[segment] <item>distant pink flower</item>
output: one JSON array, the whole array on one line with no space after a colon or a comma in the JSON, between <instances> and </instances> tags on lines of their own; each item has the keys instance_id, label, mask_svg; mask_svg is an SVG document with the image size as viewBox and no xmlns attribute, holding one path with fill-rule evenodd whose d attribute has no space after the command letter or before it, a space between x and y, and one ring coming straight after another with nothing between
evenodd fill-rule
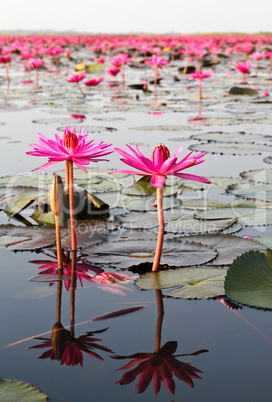
<instances>
[{"instance_id":1,"label":"distant pink flower","mask_svg":"<svg viewBox=\"0 0 272 402\"><path fill-rule=\"evenodd\" d=\"M116 77L120 71L120 69L118 68L108 68L110 69L106 69L105 72L113 77Z\"/></svg>"},{"instance_id":2,"label":"distant pink flower","mask_svg":"<svg viewBox=\"0 0 272 402\"><path fill-rule=\"evenodd\" d=\"M107 159L100 159L102 156L107 155L113 152L113 149L104 149L113 144L103 144L103 140L93 144L94 139L87 140L87 134L83 135L83 126L80 130L78 136L76 133L76 129L72 130L72 126L65 129L62 137L57 134L55 134L56 141L50 139L40 133L38 133L40 137L37 142L37 144L30 144L30 146L34 148L34 151L28 151L27 154L37 156L48 157L49 159L47 163L33 170L41 169L41 171L45 170L59 162L69 160L75 163L75 165L86 172L88 171L84 165L88 165L90 162L107 161Z\"/></svg>"},{"instance_id":3,"label":"distant pink flower","mask_svg":"<svg viewBox=\"0 0 272 402\"><path fill-rule=\"evenodd\" d=\"M267 91L263 91L262 94L263 97L265 97L269 96L269 93Z\"/></svg>"},{"instance_id":4,"label":"distant pink flower","mask_svg":"<svg viewBox=\"0 0 272 402\"><path fill-rule=\"evenodd\" d=\"M11 55L6 55L8 56L0 56L0 63L2 64L6 64L10 62L12 57Z\"/></svg>"},{"instance_id":5,"label":"distant pink flower","mask_svg":"<svg viewBox=\"0 0 272 402\"><path fill-rule=\"evenodd\" d=\"M101 57L95 60L96 63L101 63L101 64L105 63L106 59L106 57Z\"/></svg>"},{"instance_id":6,"label":"distant pink flower","mask_svg":"<svg viewBox=\"0 0 272 402\"><path fill-rule=\"evenodd\" d=\"M77 114L71 114L71 117L75 119L79 119L83 120L86 119L86 116Z\"/></svg>"},{"instance_id":7,"label":"distant pink flower","mask_svg":"<svg viewBox=\"0 0 272 402\"><path fill-rule=\"evenodd\" d=\"M91 86L96 86L104 80L104 77L98 77L100 78L96 78L90 79L84 82L85 85L88 86L93 87Z\"/></svg>"},{"instance_id":8,"label":"distant pink flower","mask_svg":"<svg viewBox=\"0 0 272 402\"><path fill-rule=\"evenodd\" d=\"M199 80L197 81L202 81L202 80L210 77L214 74L212 72L204 71L198 70L200 71L196 71L193 73L188 75L188 78L195 79Z\"/></svg>"},{"instance_id":9,"label":"distant pink flower","mask_svg":"<svg viewBox=\"0 0 272 402\"><path fill-rule=\"evenodd\" d=\"M163 186L168 175L172 175L187 180L193 180L206 183L210 183L210 181L203 177L190 174L180 173L179 172L190 167L204 162L203 156L206 154L202 153L192 156L191 157L192 151L179 162L177 160L183 148L183 144L171 158L170 153L167 147L161 146L155 148L152 155L151 159L149 159L142 154L137 147L137 152L131 146L127 145L127 146L136 157L132 156L126 152L118 148L114 149L125 158L120 159L128 165L138 169L137 171L123 170L117 170L116 172L138 175L151 176L151 180L150 182L155 188L159 188Z\"/></svg>"},{"instance_id":10,"label":"distant pink flower","mask_svg":"<svg viewBox=\"0 0 272 402\"><path fill-rule=\"evenodd\" d=\"M68 49L66 51L65 49L64 56L64 57L69 58L69 57L72 52L72 50Z\"/></svg>"},{"instance_id":11,"label":"distant pink flower","mask_svg":"<svg viewBox=\"0 0 272 402\"><path fill-rule=\"evenodd\" d=\"M265 55L259 52L255 52L251 54L250 55L249 57L254 60L257 61L258 61L265 57Z\"/></svg>"},{"instance_id":12,"label":"distant pink flower","mask_svg":"<svg viewBox=\"0 0 272 402\"><path fill-rule=\"evenodd\" d=\"M130 57L126 54L120 53L118 56L113 58L109 63L115 67L119 68L119 67L123 66L132 60L132 58L128 58Z\"/></svg>"},{"instance_id":13,"label":"distant pink flower","mask_svg":"<svg viewBox=\"0 0 272 402\"><path fill-rule=\"evenodd\" d=\"M145 64L147 64L151 65L151 68L156 68L156 67L160 68L164 68L169 62L165 60L163 56L159 56L153 55L151 59L152 60L145 60Z\"/></svg>"},{"instance_id":14,"label":"distant pink flower","mask_svg":"<svg viewBox=\"0 0 272 402\"><path fill-rule=\"evenodd\" d=\"M247 74L251 68L252 66L253 65L249 62L241 62L236 65L236 69L240 71L243 74Z\"/></svg>"},{"instance_id":15,"label":"distant pink flower","mask_svg":"<svg viewBox=\"0 0 272 402\"><path fill-rule=\"evenodd\" d=\"M37 69L43 66L43 59L39 58L35 59L30 59L28 62L28 64L31 68L36 69Z\"/></svg>"},{"instance_id":16,"label":"distant pink flower","mask_svg":"<svg viewBox=\"0 0 272 402\"><path fill-rule=\"evenodd\" d=\"M69 79L66 79L67 82L73 82L77 83L84 79L86 77L86 73L79 73L81 74L76 74L72 75Z\"/></svg>"}]
</instances>

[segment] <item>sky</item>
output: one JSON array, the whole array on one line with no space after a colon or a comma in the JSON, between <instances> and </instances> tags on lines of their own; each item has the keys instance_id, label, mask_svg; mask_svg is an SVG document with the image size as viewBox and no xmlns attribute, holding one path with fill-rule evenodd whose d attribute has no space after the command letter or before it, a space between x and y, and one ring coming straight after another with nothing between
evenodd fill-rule
<instances>
[{"instance_id":1,"label":"sky","mask_svg":"<svg viewBox=\"0 0 272 402\"><path fill-rule=\"evenodd\" d=\"M0 0L0 31L5 30L43 31L52 30L56 32L73 31L77 33L104 33L123 34L152 33L163 34L167 33L176 34L239 32L251 33L258 32L272 32L272 0L230 0L226 1L212 0L91 0L44 0Z\"/></svg>"}]
</instances>

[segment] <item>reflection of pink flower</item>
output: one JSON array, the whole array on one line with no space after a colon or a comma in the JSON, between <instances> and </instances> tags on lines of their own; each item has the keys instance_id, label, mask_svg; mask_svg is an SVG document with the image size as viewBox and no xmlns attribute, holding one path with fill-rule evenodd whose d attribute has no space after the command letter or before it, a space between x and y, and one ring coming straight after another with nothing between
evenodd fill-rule
<instances>
[{"instance_id":1,"label":"reflection of pink flower","mask_svg":"<svg viewBox=\"0 0 272 402\"><path fill-rule=\"evenodd\" d=\"M75 128L72 132L72 127L67 127L64 131L63 137L55 134L56 141L50 139L39 132L40 137L37 142L39 144L30 144L34 149L34 151L25 152L30 155L48 157L49 161L45 164L33 170L42 169L40 170L45 170L59 162L67 160L71 160L81 169L87 172L85 165L87 165L91 162L97 162L100 160L104 161L107 159L100 159L101 156L107 155L113 152L113 149L104 149L113 144L103 144L103 140L93 144L94 139L87 140L87 134L83 135L83 126L80 130L77 137Z\"/></svg>"},{"instance_id":2,"label":"reflection of pink flower","mask_svg":"<svg viewBox=\"0 0 272 402\"><path fill-rule=\"evenodd\" d=\"M114 149L125 158L120 159L128 165L138 169L138 171L117 170L116 172L140 175L151 176L151 184L156 188L162 187L165 182L166 176L171 175L184 179L193 180L208 183L210 183L210 181L202 177L190 174L179 173L180 171L203 162L204 162L203 156L206 154L202 153L191 156L192 152L185 156L180 162L176 163L179 156L183 148L183 144L179 149L171 158L170 153L166 147L161 146L154 149L151 159L149 159L142 154L137 147L137 152L131 146L127 145L127 146L136 157L132 156L126 152L118 148ZM165 148L168 152L164 152Z\"/></svg>"},{"instance_id":3,"label":"reflection of pink flower","mask_svg":"<svg viewBox=\"0 0 272 402\"><path fill-rule=\"evenodd\" d=\"M90 79L84 82L85 85L88 86L96 86L104 80L104 78L102 77L98 77L100 78L96 78Z\"/></svg>"},{"instance_id":4,"label":"reflection of pink flower","mask_svg":"<svg viewBox=\"0 0 272 402\"><path fill-rule=\"evenodd\" d=\"M72 75L69 79L66 79L67 82L75 82L77 83L84 79L86 77L86 73L79 73L81 74L76 74Z\"/></svg>"},{"instance_id":5,"label":"reflection of pink flower","mask_svg":"<svg viewBox=\"0 0 272 402\"><path fill-rule=\"evenodd\" d=\"M136 377L141 374L136 386L136 390L139 394L145 392L153 377L154 385L154 392L156 397L160 390L162 381L168 389L173 395L175 392L174 374L179 379L183 381L192 388L194 387L193 379L202 379L197 373L202 373L202 371L188 363L180 362L173 354L175 353L177 346L177 342L171 341L173 342L168 342L156 353L139 353L129 356L111 356L115 359L130 358L134 359L132 361L123 367L116 370L123 370L128 369L138 363L138 366L123 374L122 378L117 383L124 385L129 384L134 381ZM204 351L198 351L201 353Z\"/></svg>"},{"instance_id":6,"label":"reflection of pink flower","mask_svg":"<svg viewBox=\"0 0 272 402\"><path fill-rule=\"evenodd\" d=\"M37 59L30 59L28 62L28 64L31 68L36 69L37 69L43 66L43 59L39 58Z\"/></svg>"},{"instance_id":7,"label":"reflection of pink flower","mask_svg":"<svg viewBox=\"0 0 272 402\"><path fill-rule=\"evenodd\" d=\"M108 348L100 345L94 342L101 341L101 339L91 337L93 334L98 333L104 332L106 329L102 330L89 332L85 335L78 338L72 338L69 331L65 329L66 339L65 347L60 363L61 365L65 364L71 366L80 364L83 368L83 351L89 355L99 359L103 361L104 359L92 350L96 349L112 353L114 352ZM41 338L37 338L45 341L40 345L33 346L29 348L32 349L51 348L42 354L38 359L44 359L49 358L52 360L56 360L55 352L52 347L51 339Z\"/></svg>"}]
</instances>

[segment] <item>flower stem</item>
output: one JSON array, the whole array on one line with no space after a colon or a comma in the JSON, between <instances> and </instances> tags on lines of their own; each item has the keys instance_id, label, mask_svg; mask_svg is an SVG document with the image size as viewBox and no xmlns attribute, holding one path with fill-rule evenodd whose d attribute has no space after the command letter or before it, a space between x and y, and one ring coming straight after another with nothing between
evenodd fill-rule
<instances>
[{"instance_id":1,"label":"flower stem","mask_svg":"<svg viewBox=\"0 0 272 402\"><path fill-rule=\"evenodd\" d=\"M58 268L60 270L64 269L63 268L62 254L61 239L60 226L59 219L59 215L55 215L55 224L56 236L57 250Z\"/></svg>"},{"instance_id":2,"label":"flower stem","mask_svg":"<svg viewBox=\"0 0 272 402\"><path fill-rule=\"evenodd\" d=\"M157 84L158 70L158 66L155 66L155 71L154 86L155 91L156 90Z\"/></svg>"},{"instance_id":3,"label":"flower stem","mask_svg":"<svg viewBox=\"0 0 272 402\"><path fill-rule=\"evenodd\" d=\"M38 88L38 70L36 67L35 72L36 84L36 88Z\"/></svg>"},{"instance_id":4,"label":"flower stem","mask_svg":"<svg viewBox=\"0 0 272 402\"><path fill-rule=\"evenodd\" d=\"M164 231L164 219L162 205L162 187L158 188L157 189L157 203L158 219L159 223L158 234L156 249L152 268L152 272L154 272L158 271L161 255L163 243Z\"/></svg>"},{"instance_id":5,"label":"flower stem","mask_svg":"<svg viewBox=\"0 0 272 402\"><path fill-rule=\"evenodd\" d=\"M86 95L85 94L82 90L79 84L79 82L77 82L77 87L78 85L79 90L85 99Z\"/></svg>"},{"instance_id":6,"label":"flower stem","mask_svg":"<svg viewBox=\"0 0 272 402\"><path fill-rule=\"evenodd\" d=\"M70 219L71 241L71 249L72 251L76 251L77 247L76 237L75 228L75 223L74 204L74 191L73 172L73 163L70 159L68 162L69 168L68 166L69 174L69 199Z\"/></svg>"},{"instance_id":7,"label":"flower stem","mask_svg":"<svg viewBox=\"0 0 272 402\"><path fill-rule=\"evenodd\" d=\"M5 66L6 76L8 83L10 80L8 70L7 64L5 62L4 66Z\"/></svg>"}]
</instances>

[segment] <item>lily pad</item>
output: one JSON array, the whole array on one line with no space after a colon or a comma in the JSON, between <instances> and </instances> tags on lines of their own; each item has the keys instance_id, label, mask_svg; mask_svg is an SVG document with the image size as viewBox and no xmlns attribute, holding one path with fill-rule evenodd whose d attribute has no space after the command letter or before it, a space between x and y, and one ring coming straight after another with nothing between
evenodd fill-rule
<instances>
[{"instance_id":1,"label":"lily pad","mask_svg":"<svg viewBox=\"0 0 272 402\"><path fill-rule=\"evenodd\" d=\"M268 208L255 208L251 207L245 208L230 206L224 208L216 209L212 209L205 211L200 211L195 213L194 216L197 219L205 220L226 219L236 218L239 222L246 226L272 225L272 209Z\"/></svg>"},{"instance_id":2,"label":"lily pad","mask_svg":"<svg viewBox=\"0 0 272 402\"><path fill-rule=\"evenodd\" d=\"M16 382L12 380L4 380L0 377L0 400L12 402L12 401L29 402L48 401L48 395L44 394L37 388L29 384L21 382Z\"/></svg>"},{"instance_id":3,"label":"lily pad","mask_svg":"<svg viewBox=\"0 0 272 402\"><path fill-rule=\"evenodd\" d=\"M131 196L143 196L156 195L156 189L150 182L150 177L148 176L144 176L134 184L121 190L122 194L128 195ZM164 185L162 188L162 195L165 196L170 196L175 194L179 192L179 188L172 186L174 187Z\"/></svg>"},{"instance_id":4,"label":"lily pad","mask_svg":"<svg viewBox=\"0 0 272 402\"><path fill-rule=\"evenodd\" d=\"M272 251L268 249L263 253L256 251L250 251L237 258L230 267L227 274L225 282L225 287L226 295L233 300L243 304L259 308L268 309L272 309Z\"/></svg>"},{"instance_id":5,"label":"lily pad","mask_svg":"<svg viewBox=\"0 0 272 402\"><path fill-rule=\"evenodd\" d=\"M258 91L254 89L246 87L232 87L229 91L229 95L249 95L251 96L256 95L254 96L258 95Z\"/></svg>"},{"instance_id":6,"label":"lily pad","mask_svg":"<svg viewBox=\"0 0 272 402\"><path fill-rule=\"evenodd\" d=\"M156 240L139 240L135 241L131 240L125 240L127 241L112 242L109 247L108 243L101 244L93 248L87 249L89 256L88 260L93 263L108 264L112 266L117 266L121 268L127 268L134 265L138 265L145 262L152 263L154 259L156 244ZM165 240L163 246L160 265L166 264L170 266L186 266L203 264L214 259L217 254L217 252L198 243L181 242L177 242L169 240Z\"/></svg>"},{"instance_id":7,"label":"lily pad","mask_svg":"<svg viewBox=\"0 0 272 402\"><path fill-rule=\"evenodd\" d=\"M9 204L5 207L4 212L8 214L10 216L16 215L29 206L36 200L38 194L37 190L32 190L34 191L26 191L14 197Z\"/></svg>"},{"instance_id":8,"label":"lily pad","mask_svg":"<svg viewBox=\"0 0 272 402\"><path fill-rule=\"evenodd\" d=\"M256 170L252 170L240 173L240 176L245 179L259 183L272 184L272 169L260 169Z\"/></svg>"},{"instance_id":9,"label":"lily pad","mask_svg":"<svg viewBox=\"0 0 272 402\"><path fill-rule=\"evenodd\" d=\"M253 240L232 235L226 234L220 234L216 235L212 234L206 235L185 236L180 238L181 241L189 241L198 242L202 244L206 245L212 248L218 252L218 256L207 265L217 266L230 265L233 261L236 258L247 251L252 250L258 250L262 251L266 248L264 246L258 243Z\"/></svg>"},{"instance_id":10,"label":"lily pad","mask_svg":"<svg viewBox=\"0 0 272 402\"><path fill-rule=\"evenodd\" d=\"M166 126L161 125L159 126L142 126L129 128L132 130L139 131L162 131L181 132L186 130L190 130L192 129L188 126L170 126L172 125Z\"/></svg>"},{"instance_id":11,"label":"lily pad","mask_svg":"<svg viewBox=\"0 0 272 402\"><path fill-rule=\"evenodd\" d=\"M272 187L271 185L261 184L257 184L250 182L246 182L248 183L240 183L228 186L226 190L227 192L232 194L238 197L241 197L247 199L251 199L269 202L272 202Z\"/></svg>"},{"instance_id":12,"label":"lily pad","mask_svg":"<svg viewBox=\"0 0 272 402\"><path fill-rule=\"evenodd\" d=\"M210 141L228 143L254 143L260 141L264 142L265 141L270 141L272 140L272 136L263 136L259 134L251 134L243 132L233 133L217 132L213 132L211 133L204 133L198 134L191 136L192 139L202 141Z\"/></svg>"},{"instance_id":13,"label":"lily pad","mask_svg":"<svg viewBox=\"0 0 272 402\"><path fill-rule=\"evenodd\" d=\"M93 64L86 66L86 68L85 68L87 73L94 73L92 74L97 73L103 71L105 67L105 63L93 63Z\"/></svg>"},{"instance_id":14,"label":"lily pad","mask_svg":"<svg viewBox=\"0 0 272 402\"><path fill-rule=\"evenodd\" d=\"M55 242L55 235L54 230L49 229L45 228L31 227L23 227L15 226L8 224L10 225L0 225L0 230L1 244L6 246L9 250L18 251L29 251L43 249L41 248L52 246Z\"/></svg>"},{"instance_id":15,"label":"lily pad","mask_svg":"<svg viewBox=\"0 0 272 402\"><path fill-rule=\"evenodd\" d=\"M31 188L31 187L44 189L49 187L51 185L54 178L54 175L50 173L42 173L30 172L32 173L17 174L17 175L1 177L0 180L0 186L4 186L9 188L22 187L27 187Z\"/></svg>"},{"instance_id":16,"label":"lily pad","mask_svg":"<svg viewBox=\"0 0 272 402\"><path fill-rule=\"evenodd\" d=\"M189 146L189 149L199 152L204 152L224 154L241 155L249 155L260 154L264 152L272 152L272 146L263 144L264 145L257 144L253 144L241 143L237 144L233 143L224 143L224 146L222 146L222 143L202 143L198 144L193 144Z\"/></svg>"},{"instance_id":17,"label":"lily pad","mask_svg":"<svg viewBox=\"0 0 272 402\"><path fill-rule=\"evenodd\" d=\"M213 268L201 268L191 267L189 268L180 268L182 269L164 271L153 273L153 272L145 274L135 281L135 285L141 289L145 290L158 289L166 289L181 286L181 288L176 289L166 295L174 298L199 299L205 299L221 296L225 294L224 285L224 281L227 271L223 269Z\"/></svg>"}]
</instances>

